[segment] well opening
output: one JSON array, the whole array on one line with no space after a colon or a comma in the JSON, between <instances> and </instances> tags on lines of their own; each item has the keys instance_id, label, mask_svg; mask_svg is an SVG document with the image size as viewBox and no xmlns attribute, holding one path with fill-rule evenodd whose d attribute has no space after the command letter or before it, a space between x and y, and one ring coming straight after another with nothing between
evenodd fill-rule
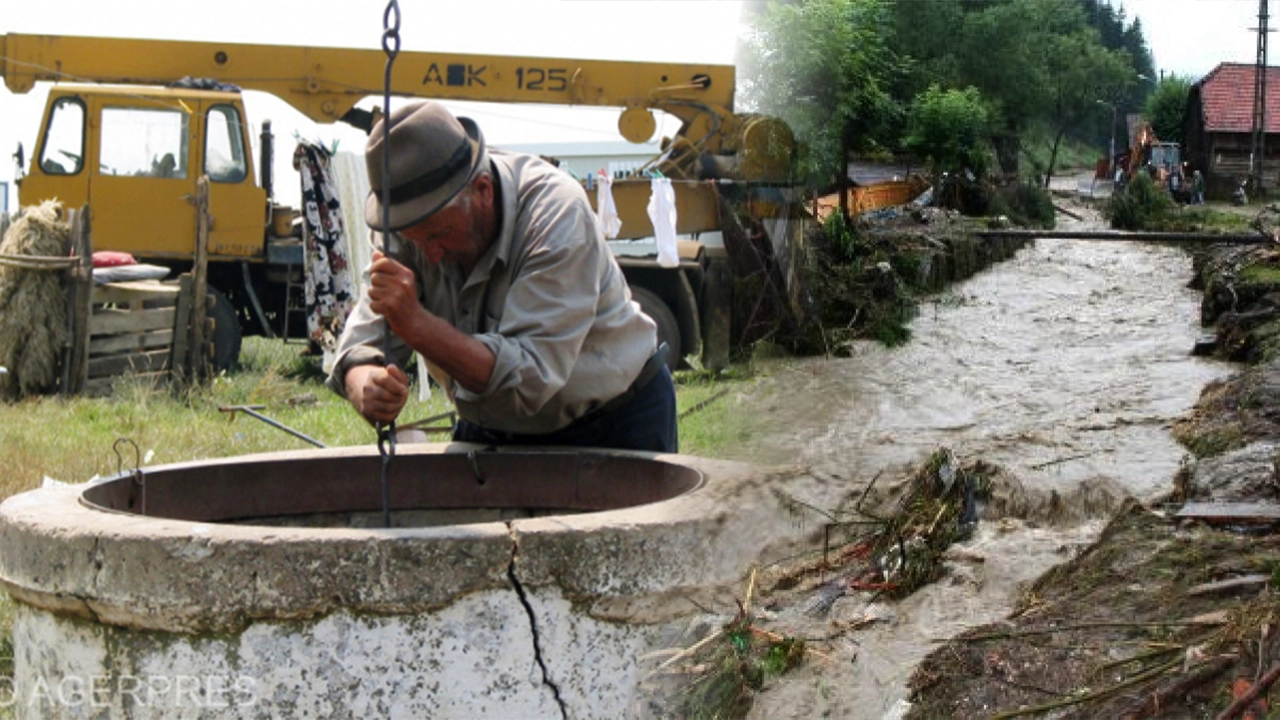
<instances>
[{"instance_id":1,"label":"well opening","mask_svg":"<svg viewBox=\"0 0 1280 720\"><path fill-rule=\"evenodd\" d=\"M135 680L171 687L173 678L207 678L217 688L245 689L238 696L217 695L219 717L379 716L578 717L626 714L646 697L639 658L662 646L700 606L675 600L688 591L736 582L775 537L761 531L778 512L769 485L749 465L689 456L558 448L496 448L456 443L401 445L389 469L393 531L382 530L382 462L375 448L363 446L224 458L127 471L85 486L51 486L17 495L0 504L0 580L15 598L13 697L21 698L19 717L65 716L46 689L92 677L110 717L191 716L189 696L168 696L139 711Z\"/></svg>"},{"instance_id":2,"label":"well opening","mask_svg":"<svg viewBox=\"0 0 1280 720\"><path fill-rule=\"evenodd\" d=\"M620 453L569 451L503 451L492 452L432 453L400 452L392 461L388 477L392 527L431 527L530 517L623 509L671 499L701 486L703 474L690 466ZM125 472L92 484L81 493L81 502L95 509L186 521L254 525L316 527L377 527L383 524L381 458L367 454L344 456L321 451L314 454L291 453L283 457L262 456L175 465Z\"/></svg>"}]
</instances>

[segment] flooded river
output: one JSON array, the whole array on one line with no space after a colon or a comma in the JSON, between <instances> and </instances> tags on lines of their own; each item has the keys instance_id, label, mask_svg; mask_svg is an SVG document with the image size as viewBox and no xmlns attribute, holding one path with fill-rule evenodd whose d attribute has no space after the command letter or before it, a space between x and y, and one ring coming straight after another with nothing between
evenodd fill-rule
<instances>
[{"instance_id":1,"label":"flooded river","mask_svg":"<svg viewBox=\"0 0 1280 720\"><path fill-rule=\"evenodd\" d=\"M819 480L788 488L814 507L834 507L883 469L918 463L942 445L966 459L980 458L1001 465L1033 492L1054 490L1079 516L1069 518L1036 515L986 520L966 547L985 560L955 567L942 582L890 607L869 606L870 598L844 597L821 622L809 621L793 608L777 608L775 622L813 636L836 622L882 613L886 620L821 645L830 657L803 670L805 674L769 689L756 704L753 717L894 717L903 710L909 673L939 639L1007 615L1021 587L1095 538L1111 506L1097 498L1130 494L1146 501L1168 492L1185 452L1169 435L1171 422L1191 407L1205 384L1235 372L1232 365L1189 355L1203 329L1198 324L1199 294L1186 287L1192 276L1190 255L1177 248L1138 243L1040 239L1013 257L923 303L908 345L893 349L860 342L850 358L788 361L770 371L753 403L770 428L741 458L761 463L801 463Z\"/></svg>"}]
</instances>

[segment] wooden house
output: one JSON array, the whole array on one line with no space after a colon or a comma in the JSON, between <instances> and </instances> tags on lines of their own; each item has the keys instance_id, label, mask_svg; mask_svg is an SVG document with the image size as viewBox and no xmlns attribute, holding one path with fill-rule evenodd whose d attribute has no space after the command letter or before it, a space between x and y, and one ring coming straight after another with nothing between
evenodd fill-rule
<instances>
[{"instance_id":1,"label":"wooden house","mask_svg":"<svg viewBox=\"0 0 1280 720\"><path fill-rule=\"evenodd\" d=\"M1187 175L1196 168L1204 172L1206 179L1206 195L1223 200L1230 197L1239 182L1249 176L1256 72L1255 64L1222 63L1191 87L1183 118L1184 138L1183 158L1188 164ZM1280 67L1267 67L1263 178L1264 186L1269 189L1280 187Z\"/></svg>"}]
</instances>

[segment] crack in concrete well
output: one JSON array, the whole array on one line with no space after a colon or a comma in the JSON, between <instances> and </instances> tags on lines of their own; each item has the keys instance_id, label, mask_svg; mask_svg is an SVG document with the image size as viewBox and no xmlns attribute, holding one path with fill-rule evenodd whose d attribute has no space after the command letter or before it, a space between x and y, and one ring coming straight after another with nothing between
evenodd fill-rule
<instances>
[{"instance_id":1,"label":"crack in concrete well","mask_svg":"<svg viewBox=\"0 0 1280 720\"><path fill-rule=\"evenodd\" d=\"M102 584L102 577L104 570L104 552L102 548L102 538L100 536L94 538L91 554L91 564L94 568L89 587L90 591L95 595L99 592ZM79 598L91 620L95 622L100 622L99 612L93 607L93 600L89 597Z\"/></svg>"},{"instance_id":2,"label":"crack in concrete well","mask_svg":"<svg viewBox=\"0 0 1280 720\"><path fill-rule=\"evenodd\" d=\"M516 575L516 560L519 553L519 547L514 536L514 529L511 524L507 523L508 530L512 533L512 550L508 568L508 576L528 617L531 629L534 657L541 671L543 684L550 688L557 704L560 709L562 718L568 720L569 716L568 710L561 696L559 687L550 677L545 663L542 656L538 627L534 611L522 585Z\"/></svg>"}]
</instances>

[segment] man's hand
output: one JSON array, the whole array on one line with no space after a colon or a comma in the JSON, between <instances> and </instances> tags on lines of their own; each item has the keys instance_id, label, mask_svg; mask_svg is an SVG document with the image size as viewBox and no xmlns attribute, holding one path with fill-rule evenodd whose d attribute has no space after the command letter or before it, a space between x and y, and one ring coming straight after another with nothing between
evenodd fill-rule
<instances>
[{"instance_id":1,"label":"man's hand","mask_svg":"<svg viewBox=\"0 0 1280 720\"><path fill-rule=\"evenodd\" d=\"M375 251L372 256L368 294L370 302L370 310L385 317L391 330L403 338L415 320L419 320L425 312L418 301L415 276L410 269L379 251Z\"/></svg>"},{"instance_id":2,"label":"man's hand","mask_svg":"<svg viewBox=\"0 0 1280 720\"><path fill-rule=\"evenodd\" d=\"M389 423L396 419L408 399L408 378L398 366L357 365L349 369L345 378L347 397L358 412L371 423Z\"/></svg>"}]
</instances>

